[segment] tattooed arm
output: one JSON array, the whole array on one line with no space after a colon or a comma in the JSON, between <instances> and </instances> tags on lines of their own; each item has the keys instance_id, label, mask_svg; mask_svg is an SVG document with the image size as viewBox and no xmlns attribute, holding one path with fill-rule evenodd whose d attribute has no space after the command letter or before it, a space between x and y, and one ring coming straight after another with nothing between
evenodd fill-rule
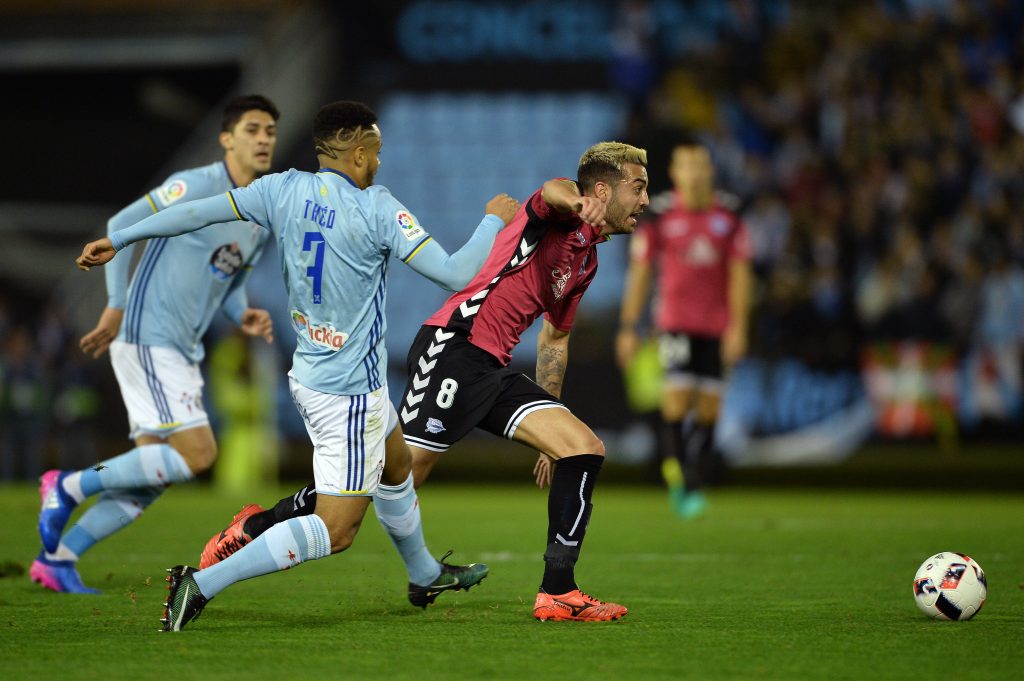
<instances>
[{"instance_id":1,"label":"tattooed arm","mask_svg":"<svg viewBox=\"0 0 1024 681\"><path fill-rule=\"evenodd\" d=\"M536 383L555 397L560 398L568 356L569 332L559 330L545 319L537 343ZM553 473L554 460L541 451L533 471L536 483L540 489L550 484Z\"/></svg>"},{"instance_id":2,"label":"tattooed arm","mask_svg":"<svg viewBox=\"0 0 1024 681\"><path fill-rule=\"evenodd\" d=\"M536 382L555 397L560 397L568 355L569 332L559 330L545 319L537 341Z\"/></svg>"}]
</instances>

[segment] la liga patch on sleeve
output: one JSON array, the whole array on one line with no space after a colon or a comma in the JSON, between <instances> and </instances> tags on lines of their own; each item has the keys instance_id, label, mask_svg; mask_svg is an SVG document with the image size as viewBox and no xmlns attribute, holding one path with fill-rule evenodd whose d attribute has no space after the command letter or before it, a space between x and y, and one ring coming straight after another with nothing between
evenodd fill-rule
<instances>
[{"instance_id":1,"label":"la liga patch on sleeve","mask_svg":"<svg viewBox=\"0 0 1024 681\"><path fill-rule=\"evenodd\" d=\"M413 215L407 211L403 210L398 210L395 218L398 226L406 239L411 242L418 240L425 234L425 230L417 224Z\"/></svg>"},{"instance_id":2,"label":"la liga patch on sleeve","mask_svg":"<svg viewBox=\"0 0 1024 681\"><path fill-rule=\"evenodd\" d=\"M187 185L185 180L177 179L156 190L155 194L164 208L184 197L187 192Z\"/></svg>"}]
</instances>

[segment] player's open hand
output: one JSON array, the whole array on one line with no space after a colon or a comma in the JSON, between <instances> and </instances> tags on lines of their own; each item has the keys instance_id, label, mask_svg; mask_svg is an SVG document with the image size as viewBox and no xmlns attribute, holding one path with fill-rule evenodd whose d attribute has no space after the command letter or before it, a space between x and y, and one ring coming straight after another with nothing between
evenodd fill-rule
<instances>
[{"instance_id":1,"label":"player's open hand","mask_svg":"<svg viewBox=\"0 0 1024 681\"><path fill-rule=\"evenodd\" d=\"M607 204L596 197L584 196L580 196L577 203L574 207L575 211L584 222L594 226L604 226L605 213Z\"/></svg>"},{"instance_id":2,"label":"player's open hand","mask_svg":"<svg viewBox=\"0 0 1024 681\"><path fill-rule=\"evenodd\" d=\"M109 238L104 238L99 240L88 243L84 248L82 254L76 259L76 263L79 268L84 271L88 271L92 266L102 265L110 261L115 256L116 252Z\"/></svg>"},{"instance_id":3,"label":"player's open hand","mask_svg":"<svg viewBox=\"0 0 1024 681\"><path fill-rule=\"evenodd\" d=\"M111 342L116 338L123 319L124 310L107 307L103 312L95 328L80 339L80 348L86 353L98 358L109 349Z\"/></svg>"},{"instance_id":4,"label":"player's open hand","mask_svg":"<svg viewBox=\"0 0 1024 681\"><path fill-rule=\"evenodd\" d=\"M542 452L540 452L535 466L533 472L537 486L542 489L550 484L552 479L554 467L554 459Z\"/></svg>"},{"instance_id":5,"label":"player's open hand","mask_svg":"<svg viewBox=\"0 0 1024 681\"><path fill-rule=\"evenodd\" d=\"M504 193L494 196L486 205L484 213L498 216L507 225L513 218L518 210L520 205L519 201Z\"/></svg>"},{"instance_id":6,"label":"player's open hand","mask_svg":"<svg viewBox=\"0 0 1024 681\"><path fill-rule=\"evenodd\" d=\"M271 317L265 309L247 308L243 313L240 328L246 335L264 338L268 344L273 342L273 327Z\"/></svg>"}]
</instances>

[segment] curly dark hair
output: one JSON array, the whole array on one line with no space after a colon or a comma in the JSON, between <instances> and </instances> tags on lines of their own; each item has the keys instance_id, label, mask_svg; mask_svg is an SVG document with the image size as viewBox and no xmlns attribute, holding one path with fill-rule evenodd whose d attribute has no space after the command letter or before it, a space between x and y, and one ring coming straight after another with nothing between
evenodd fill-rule
<instances>
[{"instance_id":1,"label":"curly dark hair","mask_svg":"<svg viewBox=\"0 0 1024 681\"><path fill-rule=\"evenodd\" d=\"M338 101L323 106L316 114L313 125L313 140L318 154L336 157L337 153L357 142L377 123L377 114L364 103L352 101Z\"/></svg>"}]
</instances>

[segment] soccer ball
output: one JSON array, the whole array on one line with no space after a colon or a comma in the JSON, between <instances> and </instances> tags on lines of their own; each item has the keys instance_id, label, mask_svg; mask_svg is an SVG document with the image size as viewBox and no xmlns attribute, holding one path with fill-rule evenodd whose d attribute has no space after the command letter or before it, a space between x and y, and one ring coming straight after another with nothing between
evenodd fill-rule
<instances>
[{"instance_id":1,"label":"soccer ball","mask_svg":"<svg viewBox=\"0 0 1024 681\"><path fill-rule=\"evenodd\" d=\"M938 619L953 620L968 620L978 613L984 604L987 596L987 582L984 571L977 562L965 554L953 552L943 552L928 558L916 572L913 588L916 605L928 616Z\"/></svg>"}]
</instances>

